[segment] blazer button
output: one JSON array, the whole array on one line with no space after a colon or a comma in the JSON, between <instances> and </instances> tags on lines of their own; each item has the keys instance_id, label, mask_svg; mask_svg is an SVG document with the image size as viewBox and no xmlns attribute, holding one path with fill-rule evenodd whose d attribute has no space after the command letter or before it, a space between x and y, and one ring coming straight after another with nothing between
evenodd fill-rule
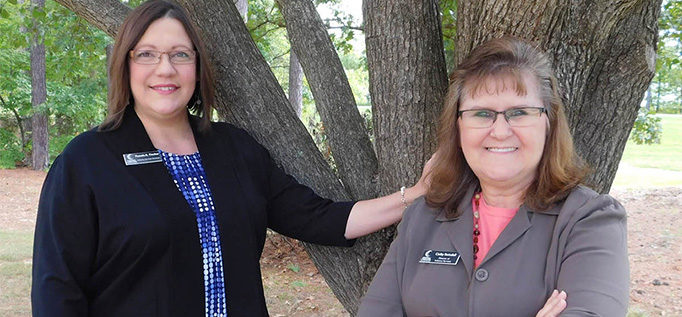
<instances>
[{"instance_id":1,"label":"blazer button","mask_svg":"<svg viewBox=\"0 0 682 317\"><path fill-rule=\"evenodd\" d=\"M480 268L482 269L478 269L475 273L475 277L477 281L482 282L486 281L488 279L489 275L488 271L486 269Z\"/></svg>"}]
</instances>

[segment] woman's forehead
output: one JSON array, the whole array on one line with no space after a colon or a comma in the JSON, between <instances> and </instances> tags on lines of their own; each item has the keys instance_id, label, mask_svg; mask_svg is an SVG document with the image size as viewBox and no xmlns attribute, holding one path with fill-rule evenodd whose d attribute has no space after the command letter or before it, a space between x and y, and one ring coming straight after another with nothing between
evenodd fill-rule
<instances>
[{"instance_id":1,"label":"woman's forehead","mask_svg":"<svg viewBox=\"0 0 682 317\"><path fill-rule=\"evenodd\" d=\"M150 24L142 35L136 46L147 46L151 48L159 48L170 49L181 46L188 47L192 47L192 41L187 33L183 24L178 20L173 18L166 17L155 20Z\"/></svg>"},{"instance_id":2,"label":"woman's forehead","mask_svg":"<svg viewBox=\"0 0 682 317\"><path fill-rule=\"evenodd\" d=\"M464 82L462 93L462 98L475 98L483 94L492 95L497 95L509 91L515 91L518 96L527 96L529 89L536 90L536 85L531 75L525 72L515 71L511 71L498 74L472 77Z\"/></svg>"}]
</instances>

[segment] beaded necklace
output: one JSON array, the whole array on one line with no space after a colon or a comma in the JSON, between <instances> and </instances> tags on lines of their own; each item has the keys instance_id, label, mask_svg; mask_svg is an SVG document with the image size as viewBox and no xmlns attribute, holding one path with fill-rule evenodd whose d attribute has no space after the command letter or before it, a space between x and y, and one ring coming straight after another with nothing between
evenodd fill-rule
<instances>
[{"instance_id":1,"label":"beaded necklace","mask_svg":"<svg viewBox=\"0 0 682 317\"><path fill-rule=\"evenodd\" d=\"M480 192L475 194L474 199L473 214L474 218L473 225L473 258L475 262L477 259L477 254L479 250L478 243L479 238L480 234L480 228L479 224L480 220L479 205L481 194Z\"/></svg>"}]
</instances>

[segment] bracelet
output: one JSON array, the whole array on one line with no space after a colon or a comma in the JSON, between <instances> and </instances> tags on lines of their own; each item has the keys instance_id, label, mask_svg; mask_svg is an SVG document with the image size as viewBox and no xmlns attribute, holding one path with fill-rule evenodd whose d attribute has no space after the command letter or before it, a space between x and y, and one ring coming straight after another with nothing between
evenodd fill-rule
<instances>
[{"instance_id":1,"label":"bracelet","mask_svg":"<svg viewBox=\"0 0 682 317\"><path fill-rule=\"evenodd\" d=\"M405 191L406 187L404 186L403 185L400 189L401 199L402 204L403 204L405 210L408 206L408 205L405 198Z\"/></svg>"}]
</instances>

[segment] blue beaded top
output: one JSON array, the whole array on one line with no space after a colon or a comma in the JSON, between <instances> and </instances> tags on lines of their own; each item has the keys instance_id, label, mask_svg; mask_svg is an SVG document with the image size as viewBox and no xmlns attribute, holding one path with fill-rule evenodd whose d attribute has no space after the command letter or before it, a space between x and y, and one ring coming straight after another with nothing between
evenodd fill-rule
<instances>
[{"instance_id":1,"label":"blue beaded top","mask_svg":"<svg viewBox=\"0 0 682 317\"><path fill-rule=\"evenodd\" d=\"M193 210L197 218L197 224L203 257L203 269L205 292L205 306L206 316L227 316L226 309L226 302L220 235L211 193L206 177L199 152L188 155L178 155L158 150L177 187L182 193L186 200Z\"/></svg>"}]
</instances>

